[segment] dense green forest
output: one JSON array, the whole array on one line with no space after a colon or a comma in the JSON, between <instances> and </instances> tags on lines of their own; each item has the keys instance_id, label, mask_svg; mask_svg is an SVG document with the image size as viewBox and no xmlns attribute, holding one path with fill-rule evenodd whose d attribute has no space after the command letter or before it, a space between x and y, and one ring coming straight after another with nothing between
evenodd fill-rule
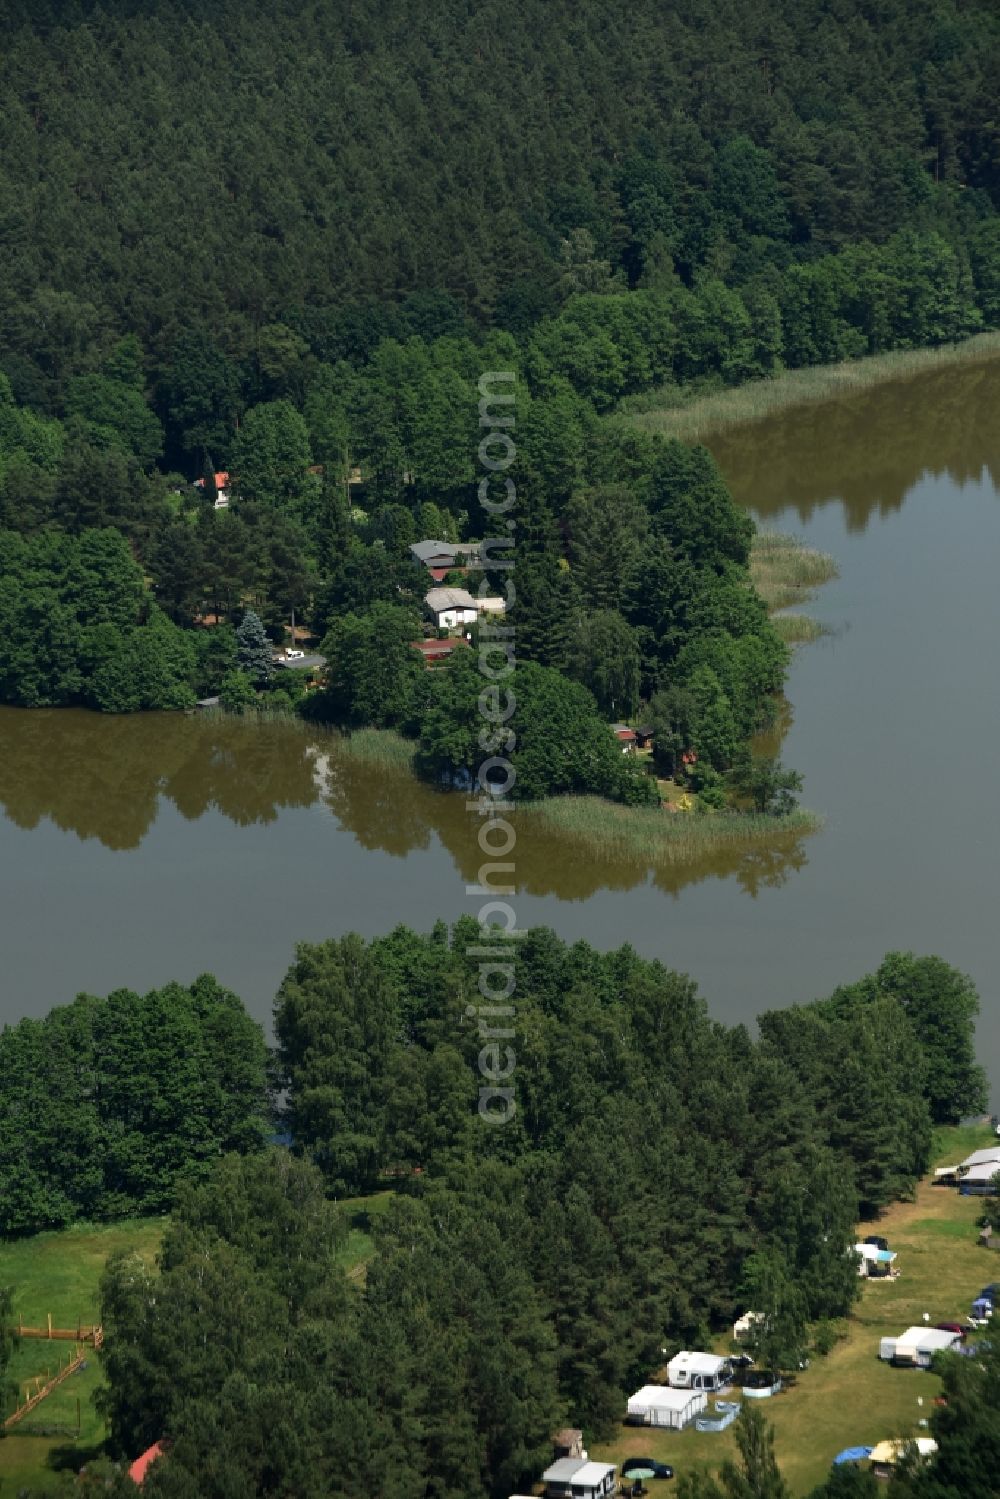
<instances>
[{"instance_id":1,"label":"dense green forest","mask_svg":"<svg viewBox=\"0 0 1000 1499\"><path fill-rule=\"evenodd\" d=\"M517 979L516 1112L502 1127L487 1125L476 1111L484 1055L501 1074L508 1066L506 1021L479 997L476 921L420 936L404 928L367 944L355 936L301 948L275 1000L276 1052L268 1080L293 1151L265 1149L265 1054L260 1030L213 980L77 1003L2 1033L6 1233L160 1208L180 1193L158 1273L128 1259L111 1264L104 1292L111 1429L119 1450L132 1454L167 1433L177 1443L158 1480L165 1493L346 1493L425 1494L432 1477L441 1494L507 1494L536 1469L554 1425L569 1414L598 1434L617 1423L626 1391L658 1363L663 1344L695 1346L750 1302L772 1317L760 1355L792 1368L828 1319L848 1312L859 1284L850 1253L855 1221L907 1192L928 1163L932 1125L983 1105L984 1080L970 1049L978 1000L968 980L938 959L892 953L877 973L819 1003L763 1016L760 1041L712 1022L691 981L625 949L605 955L537 929L509 944ZM396 1182L362 1296L336 1264L345 1229L335 1199ZM188 1336L207 1317L214 1336Z\"/></svg>"},{"instance_id":2,"label":"dense green forest","mask_svg":"<svg viewBox=\"0 0 1000 1499\"><path fill-rule=\"evenodd\" d=\"M984 1078L970 1056L976 997L968 980L939 960L892 953L876 973L821 1003L763 1017L760 1040L712 1022L691 981L625 949L605 954L538 929L511 943L518 995L514 1116L498 1128L480 1120L476 1103L484 1048L506 1067L507 1031L477 990L477 922L420 936L404 928L367 944L356 936L301 947L275 1001L277 1051L272 1077L293 1150L261 1150L252 1123L260 1038L232 1042L231 1066L246 1063L232 1110L249 1131L235 1154L207 1164L226 1144L217 1128L192 1171L183 1172L158 1271L125 1256L109 1264L103 1292L109 1415L116 1449L131 1455L167 1434L175 1443L149 1491L172 1495L260 1494L509 1495L537 1473L553 1428L568 1416L597 1435L619 1422L625 1394L659 1364L663 1345L694 1346L751 1303L769 1314L758 1352L779 1367L795 1367L829 1319L849 1311L859 1284L850 1250L858 1211L873 1216L927 1169L932 1124L983 1104ZM348 1281L338 1261L346 1226L335 1199L389 1182L398 1190L379 1224L363 1290ZM83 1054L103 1087L88 1027L68 1028L74 1009L52 1017L66 1065ZM193 1056L161 1057L157 1089L181 1097ZM188 1013L188 992L170 987L146 1002Z\"/></svg>"},{"instance_id":3,"label":"dense green forest","mask_svg":"<svg viewBox=\"0 0 1000 1499\"><path fill-rule=\"evenodd\" d=\"M175 983L143 996L122 989L102 1000L85 994L41 1020L27 1018L0 1031L0 1235L14 1235L59 1228L81 1219L104 1219L168 1209L180 1180L200 1178L221 1153L261 1149L269 1124L265 1044L261 1029L251 1020L236 997L205 976L187 988Z\"/></svg>"},{"instance_id":4,"label":"dense green forest","mask_svg":"<svg viewBox=\"0 0 1000 1499\"><path fill-rule=\"evenodd\" d=\"M785 656L746 582L747 526L738 524L708 459L608 424L621 401L663 384L738 383L780 368L957 338L1000 320L1000 144L989 85L1000 49L1000 21L980 3L711 4L630 8L537 5L499 16L465 6L352 8L288 1L251 14L224 3L106 5L0 5L5 256L0 279L0 528L29 538L27 552L5 540L0 597L1 700L31 705L77 702L108 711L181 706L210 693L241 709L277 685L247 671L232 634L249 607L277 640L292 612L340 651L325 707L342 721L409 724L428 775L466 769L467 746L440 733L442 707L391 682L384 702L357 680L380 602L407 609L417 632L423 588L406 551L416 538L474 539L489 523L475 502L479 375L488 368L517 372L518 660L560 672L592 696L583 718L653 713L668 773L682 750L697 753L707 802L772 711ZM77 595L72 548L49 537L113 528L126 538L148 586L98 639ZM583 757L549 782L634 798L636 779L580 770ZM215 510L212 473L230 471L231 508ZM281 689L269 705L290 710L302 693ZM462 706L461 680L435 693Z\"/></svg>"},{"instance_id":5,"label":"dense green forest","mask_svg":"<svg viewBox=\"0 0 1000 1499\"><path fill-rule=\"evenodd\" d=\"M568 283L611 275L624 287L679 272L689 282L703 269L737 280L866 239L883 241L905 222L975 218L998 204L1000 170L994 91L1000 33L995 9L983 0L820 0L631 5L531 3L503 13L465 4L363 3L346 10L313 0L283 0L251 13L231 0L3 0L4 237L19 252L4 261L0 328L26 386L58 386L109 332L135 331L165 369L179 329L198 329L253 367L261 325L293 319L333 362L388 334L449 332L466 317L519 331L556 306Z\"/></svg>"},{"instance_id":6,"label":"dense green forest","mask_svg":"<svg viewBox=\"0 0 1000 1499\"><path fill-rule=\"evenodd\" d=\"M464 1L0 0L0 703L124 713L191 707L196 698L402 732L429 780L464 780L482 760L481 679L471 650L429 673L414 654L429 580L408 552L415 540L477 541L496 525L478 501L481 375L514 373L516 657L518 795L588 791L634 804L655 795L606 731L609 719L648 717L660 773L684 776L707 808L739 795L782 809L796 780L749 759L751 736L772 724L789 657L748 577L753 533L706 451L637 432L624 417L652 394L736 385L791 368L952 341L1000 324L1000 15L993 0L536 0L500 9ZM667 1346L696 1345L751 1304L766 1313L754 1350L774 1368L796 1368L853 1304L855 1224L908 1192L929 1163L933 1126L984 1108L985 1079L972 1054L976 991L940 959L901 954L825 999L762 1016L759 1037L714 1023L691 981L626 949L604 954L535 929L511 947L518 997L513 1117L492 1128L476 1112L483 1066L504 1078L510 1037L477 988L479 924L302 945L275 1001L275 1047L214 979L76 1002L0 1033L0 1233L15 1234L173 1207L158 1266L117 1258L104 1279L106 1410L117 1455L172 1440L145 1484L153 1499L327 1499L500 1499L534 1480L563 1421L606 1433ZM944 1499L997 1487L1000 1354L948 1367L936 1463L893 1482L892 1499ZM309 801L310 779L271 792L265 753L218 767L210 795L234 817L253 799ZM362 1284L344 1276L345 1196L395 1188ZM319 690L270 661L294 614L329 660ZM834 1474L824 1499L871 1499L868 1475ZM781 1497L781 1484L732 1477L725 1494ZM167 789L183 811L192 792L168 753ZM505 590L502 551L484 581Z\"/></svg>"}]
</instances>

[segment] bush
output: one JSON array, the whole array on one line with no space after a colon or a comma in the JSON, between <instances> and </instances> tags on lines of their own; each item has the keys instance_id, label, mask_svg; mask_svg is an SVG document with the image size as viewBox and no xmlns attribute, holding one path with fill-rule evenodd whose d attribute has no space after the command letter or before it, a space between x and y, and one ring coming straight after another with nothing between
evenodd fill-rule
<instances>
[{"instance_id":1,"label":"bush","mask_svg":"<svg viewBox=\"0 0 1000 1499\"><path fill-rule=\"evenodd\" d=\"M817 1356L824 1357L831 1352L837 1343L845 1337L845 1330L840 1324L829 1320L825 1320L818 1323L813 1331L812 1350Z\"/></svg>"},{"instance_id":2,"label":"bush","mask_svg":"<svg viewBox=\"0 0 1000 1499\"><path fill-rule=\"evenodd\" d=\"M253 684L248 675L241 670L235 670L228 673L223 679L219 695L222 707L228 712L239 714L257 705L258 697Z\"/></svg>"}]
</instances>

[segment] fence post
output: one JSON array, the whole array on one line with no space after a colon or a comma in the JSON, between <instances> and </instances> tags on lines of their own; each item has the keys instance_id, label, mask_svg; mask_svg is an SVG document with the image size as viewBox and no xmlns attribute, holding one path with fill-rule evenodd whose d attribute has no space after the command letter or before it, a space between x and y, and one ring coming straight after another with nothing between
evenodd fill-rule
<instances>
[{"instance_id":1,"label":"fence post","mask_svg":"<svg viewBox=\"0 0 1000 1499\"><path fill-rule=\"evenodd\" d=\"M48 1312L47 1316L48 1336L50 1340L52 1337L52 1314Z\"/></svg>"}]
</instances>

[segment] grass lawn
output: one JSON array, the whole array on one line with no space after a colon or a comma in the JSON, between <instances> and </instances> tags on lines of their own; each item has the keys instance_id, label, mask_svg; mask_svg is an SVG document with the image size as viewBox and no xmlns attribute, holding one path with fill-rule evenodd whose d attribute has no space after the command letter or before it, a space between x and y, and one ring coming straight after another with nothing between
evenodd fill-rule
<instances>
[{"instance_id":1,"label":"grass lawn","mask_svg":"<svg viewBox=\"0 0 1000 1499\"><path fill-rule=\"evenodd\" d=\"M158 1217L104 1225L80 1225L61 1231L0 1243L0 1283L14 1288L14 1310L28 1326L43 1326L49 1312L58 1328L94 1323L99 1317L98 1286L107 1256L120 1249L134 1250L152 1262L158 1249L165 1220ZM45 1482L57 1467L77 1471L104 1441L105 1429L93 1406L93 1395L102 1380L98 1358L90 1353L85 1368L70 1376L0 1443L0 1495L13 1494L30 1485L33 1494L45 1493ZM34 1376L56 1371L74 1351L72 1342L24 1339L12 1358L8 1376L23 1388ZM80 1435L75 1437L79 1401Z\"/></svg>"},{"instance_id":2,"label":"grass lawn","mask_svg":"<svg viewBox=\"0 0 1000 1499\"><path fill-rule=\"evenodd\" d=\"M109 1225L79 1225L60 1232L52 1232L0 1243L0 1284L14 1287L14 1315L22 1314L25 1325L44 1326L47 1313L52 1313L54 1326L75 1327L78 1321L89 1324L99 1319L98 1286L106 1259L119 1249L132 1249L152 1261L158 1249L166 1219L156 1218L129 1220Z\"/></svg>"},{"instance_id":3,"label":"grass lawn","mask_svg":"<svg viewBox=\"0 0 1000 1499\"><path fill-rule=\"evenodd\" d=\"M385 1213L395 1194L391 1188L363 1197L343 1199L339 1205L347 1217L348 1225L347 1236L337 1256L338 1260L352 1280L363 1282L366 1265L374 1252L373 1225L375 1220Z\"/></svg>"},{"instance_id":4,"label":"grass lawn","mask_svg":"<svg viewBox=\"0 0 1000 1499\"><path fill-rule=\"evenodd\" d=\"M761 1405L775 1429L777 1457L794 1496L806 1495L825 1478L835 1453L850 1445L873 1445L882 1438L919 1434L918 1419L929 1417L940 1380L928 1372L893 1368L877 1359L879 1337L898 1334L928 1313L931 1322L967 1319L971 1301L985 1283L998 1277L995 1259L978 1246L975 1223L982 1204L975 1198L960 1198L953 1188L933 1187L929 1178L919 1185L913 1202L894 1205L876 1227L898 1253L899 1278L892 1281L866 1281L852 1317L844 1324L847 1336L824 1358L815 1358L791 1388ZM614 1441L594 1447L594 1456L611 1461L647 1454L671 1463L679 1473L693 1469L713 1470L737 1449L731 1429L719 1434L623 1427ZM989 1130L980 1127L937 1132L934 1164L949 1164L992 1140ZM717 1351L726 1351L729 1342L722 1339ZM862 1237L874 1227L864 1225Z\"/></svg>"}]
</instances>

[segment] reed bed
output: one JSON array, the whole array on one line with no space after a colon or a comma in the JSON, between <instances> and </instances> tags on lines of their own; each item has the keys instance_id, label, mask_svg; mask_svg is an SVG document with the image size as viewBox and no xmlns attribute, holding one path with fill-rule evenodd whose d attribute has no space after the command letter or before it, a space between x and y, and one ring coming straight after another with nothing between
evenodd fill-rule
<instances>
[{"instance_id":1,"label":"reed bed","mask_svg":"<svg viewBox=\"0 0 1000 1499\"><path fill-rule=\"evenodd\" d=\"M412 770L416 743L391 730L368 729L355 730L340 736L338 748L340 753L372 765L390 769Z\"/></svg>"},{"instance_id":2,"label":"reed bed","mask_svg":"<svg viewBox=\"0 0 1000 1499\"><path fill-rule=\"evenodd\" d=\"M979 361L1000 355L1000 332L985 332L958 343L929 348L897 351L839 363L786 371L771 378L753 381L741 386L686 395L682 388L670 386L634 398L621 407L622 415L644 430L687 441L701 440L709 432L745 424L799 405L824 401L895 379L960 363Z\"/></svg>"},{"instance_id":3,"label":"reed bed","mask_svg":"<svg viewBox=\"0 0 1000 1499\"><path fill-rule=\"evenodd\" d=\"M791 645L812 642L830 633L829 627L805 615L794 613L773 615L771 622L776 632L785 643Z\"/></svg>"},{"instance_id":4,"label":"reed bed","mask_svg":"<svg viewBox=\"0 0 1000 1499\"><path fill-rule=\"evenodd\" d=\"M542 830L576 842L590 857L663 866L690 865L724 851L774 845L777 839L790 840L819 830L822 820L812 813L799 808L780 820L770 816L724 812L708 814L669 812L663 808L625 807L594 796L562 796L519 807L518 824L527 830L534 821Z\"/></svg>"},{"instance_id":5,"label":"reed bed","mask_svg":"<svg viewBox=\"0 0 1000 1499\"><path fill-rule=\"evenodd\" d=\"M835 560L829 555L808 546L798 537L775 531L761 531L755 536L752 546L750 564L751 581L771 613L799 604L817 587L837 576L838 570ZM816 638L814 633L796 637L802 639ZM822 633L821 627L815 626L817 632Z\"/></svg>"}]
</instances>

